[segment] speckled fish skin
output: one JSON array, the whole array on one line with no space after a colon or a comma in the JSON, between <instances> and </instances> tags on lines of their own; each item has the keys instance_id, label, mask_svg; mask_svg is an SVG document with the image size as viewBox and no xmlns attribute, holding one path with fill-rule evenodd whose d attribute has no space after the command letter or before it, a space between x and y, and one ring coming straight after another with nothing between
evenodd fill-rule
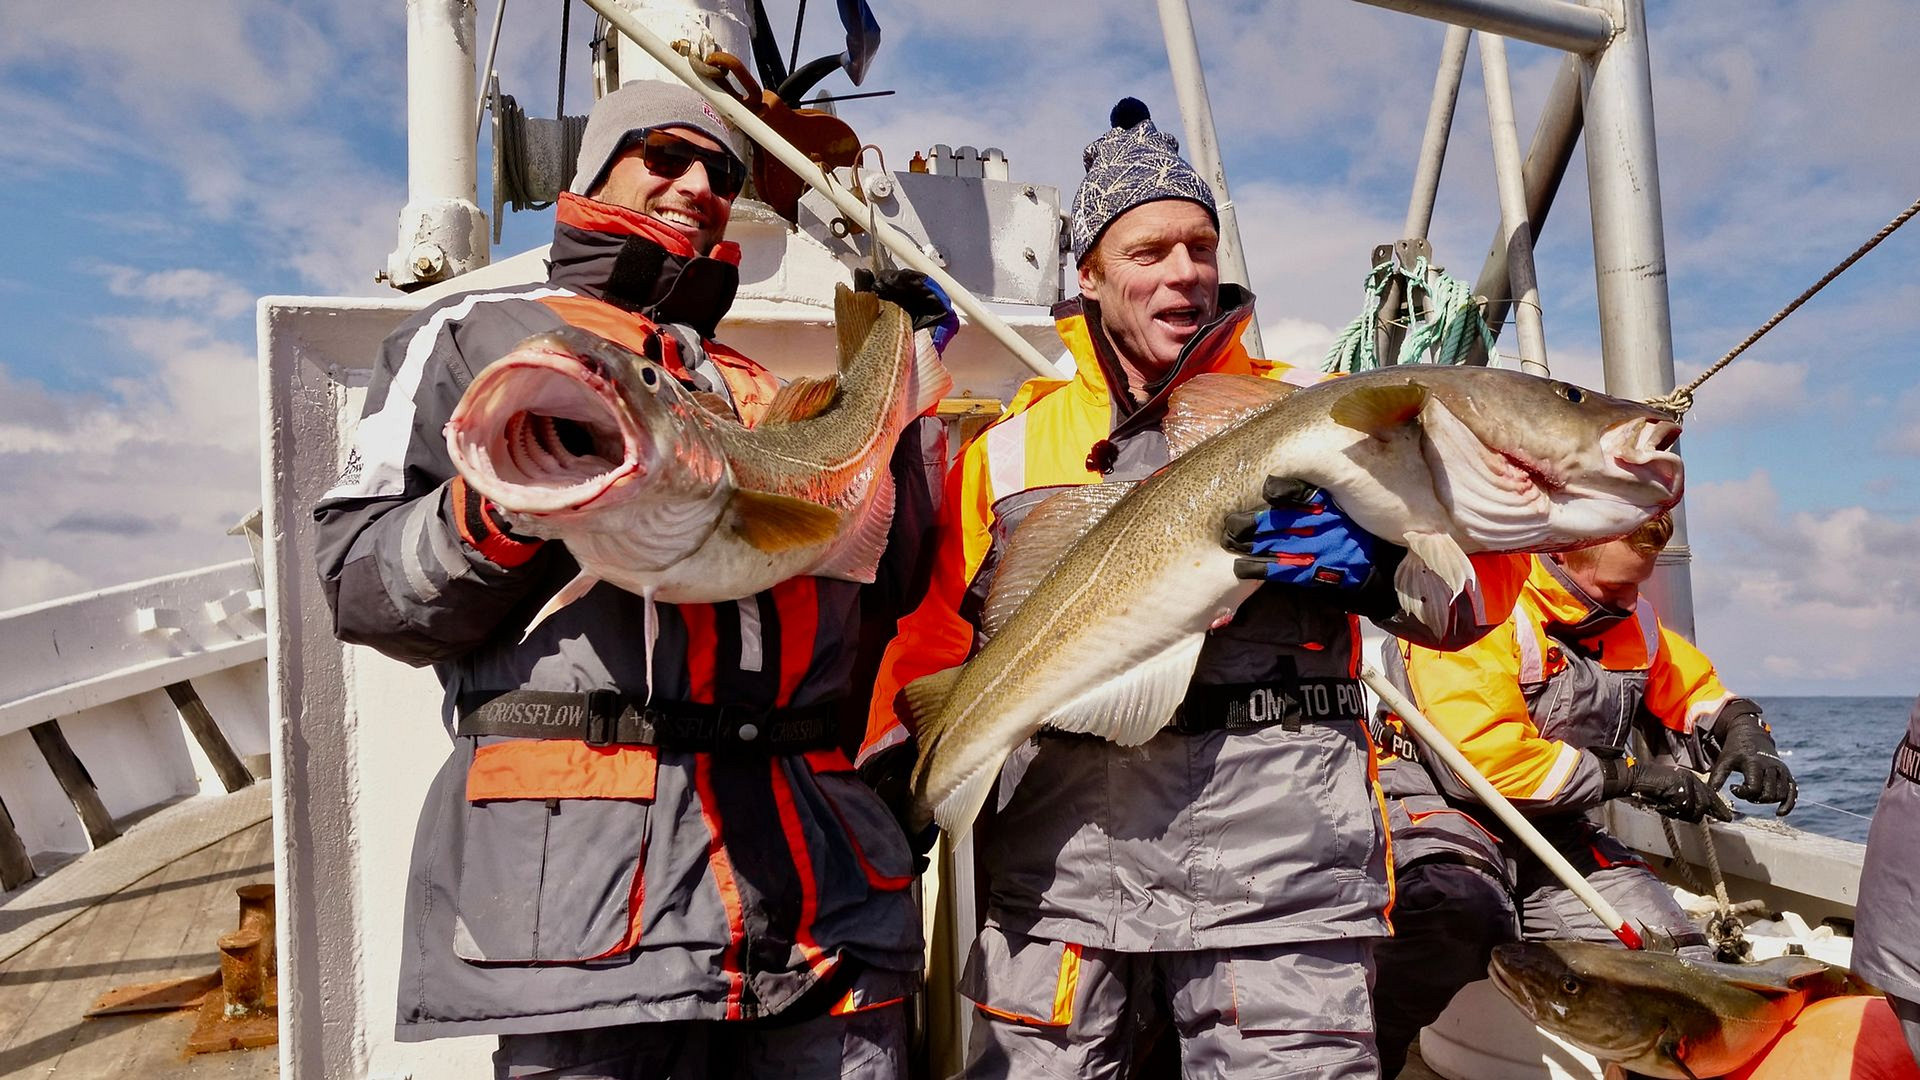
<instances>
[{"instance_id":1,"label":"speckled fish skin","mask_svg":"<svg viewBox=\"0 0 1920 1080\"><path fill-rule=\"evenodd\" d=\"M1416 580L1424 553L1463 581L1466 552L1556 550L1619 538L1679 499L1682 477L1679 458L1667 450L1680 431L1671 418L1650 408L1511 370L1397 367L1338 379L1293 392L1263 379L1270 402L1196 445L1132 490L1071 545L976 657L952 675L951 687L909 686L906 699L921 743L914 779L917 816L957 834L969 827L1009 751L1045 725L1102 735L1127 746L1143 742L1164 725L1182 695L1206 631L1227 621L1255 586L1233 576L1234 555L1220 545L1226 515L1262 507L1261 486L1268 475L1296 476L1329 492L1344 512L1370 533L1411 546L1402 574ZM1203 382L1245 376L1198 376L1182 394L1199 395ZM1043 504L1013 536L1015 546L1046 508ZM1115 706L1108 718L1085 705L1093 699Z\"/></svg>"}]
</instances>

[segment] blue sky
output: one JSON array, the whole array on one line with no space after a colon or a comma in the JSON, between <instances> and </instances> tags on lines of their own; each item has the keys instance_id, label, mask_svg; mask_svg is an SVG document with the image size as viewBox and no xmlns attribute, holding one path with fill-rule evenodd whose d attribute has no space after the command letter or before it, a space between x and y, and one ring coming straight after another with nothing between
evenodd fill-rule
<instances>
[{"instance_id":1,"label":"blue sky","mask_svg":"<svg viewBox=\"0 0 1920 1080\"><path fill-rule=\"evenodd\" d=\"M175 0L62 7L1 0L9 32L0 38L0 236L0 597L0 609L246 554L224 530L259 501L252 300L265 293L373 295L405 194L404 6L399 2ZM1736 688L1752 693L1914 693L1910 643L1920 635L1920 288L1920 225L1895 236L1706 387L1687 430L1698 634ZM1683 379L1712 361L1920 194L1920 129L1905 106L1920 34L1907 0L1668 0L1649 8L1676 349ZM1240 0L1192 4L1270 353L1311 363L1358 309L1367 251L1399 230L1443 27L1341 0ZM898 89L898 96L844 105L842 115L897 163L934 142L1004 147L1017 178L1073 188L1083 147L1121 94L1141 96L1168 130L1181 130L1150 0L1058 0L1040 9L1015 0L872 2L886 35L864 89ZM1596 386L1600 380L1583 159L1578 155L1539 245L1546 334L1556 372ZM1471 280L1497 217L1477 57L1471 53L1432 237L1442 263ZM551 114L559 16L557 0L510 4L499 64L505 88L535 115ZM1559 60L1544 49L1510 48L1523 142ZM585 106L590 12L575 5L569 106ZM544 242L549 217L510 215L500 256ZM831 5L815 4L803 54L835 49ZM787 35L794 4L768 0L778 35Z\"/></svg>"}]
</instances>

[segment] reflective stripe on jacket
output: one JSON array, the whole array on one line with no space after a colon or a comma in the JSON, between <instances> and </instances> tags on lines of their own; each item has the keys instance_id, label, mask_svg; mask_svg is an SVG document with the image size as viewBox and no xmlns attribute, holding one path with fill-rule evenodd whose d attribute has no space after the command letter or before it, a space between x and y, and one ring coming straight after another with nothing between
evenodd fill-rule
<instances>
[{"instance_id":1,"label":"reflective stripe on jacket","mask_svg":"<svg viewBox=\"0 0 1920 1080\"><path fill-rule=\"evenodd\" d=\"M736 1019L776 1014L822 979L850 967L892 974L909 987L922 966L918 914L910 896L911 852L885 807L837 750L777 756L592 746L577 741L457 738L430 791L416 835L400 969L399 1035L537 1032L661 1019ZM414 315L385 342L343 481L317 507L320 573L336 619L336 633L413 664L431 664L447 690L440 721L451 727L455 702L473 690L616 691L635 697L775 708L852 700L861 635L891 629L892 612L906 608L944 460L941 429L930 420L904 432L892 466L898 493L893 539L876 585L802 576L735 603L659 606L659 636L649 671L642 644L640 597L603 583L519 640L528 620L578 569L561 542L550 542L497 563L463 540L442 427L475 373L532 334L572 324L644 351L650 339L666 331L678 349L651 339L672 372L725 395L750 420L763 410L777 383L766 369L685 327L662 327L642 313L644 298L621 290L650 282L633 276L633 237L654 238L646 218L568 195L557 218L550 279L542 285L455 296Z\"/></svg>"},{"instance_id":2,"label":"reflective stripe on jacket","mask_svg":"<svg viewBox=\"0 0 1920 1080\"><path fill-rule=\"evenodd\" d=\"M1401 656L1412 695L1427 716L1499 791L1530 812L1576 812L1601 803L1603 774L1592 748L1625 750L1636 721L1646 718L1681 736L1709 730L1732 699L1706 656L1689 641L1660 624L1650 602L1643 597L1629 616L1613 617L1576 592L1553 561L1536 557L1519 601L1507 622L1467 648L1447 653L1401 643ZM1442 769L1441 785L1458 798L1467 790Z\"/></svg>"},{"instance_id":3,"label":"reflective stripe on jacket","mask_svg":"<svg viewBox=\"0 0 1920 1080\"><path fill-rule=\"evenodd\" d=\"M1001 774L1000 793L976 832L990 887L990 919L1026 935L1126 951L1216 948L1379 934L1389 898L1385 838L1363 725L1329 723L1194 735L1166 733L1128 750L1100 740L1041 737L1015 750ZM1061 336L1077 360L1074 378L1025 383L1004 415L970 444L949 477L928 593L887 650L871 705L865 755L875 755L910 738L892 707L897 690L910 680L963 662L976 646L974 622L1007 532L1057 487L1145 477L1169 459L1158 423L1125 425L1133 409L1096 340L1096 315L1075 300L1057 309ZM1230 624L1211 633L1195 670L1195 684L1256 683L1287 678L1352 678L1357 668L1359 622L1310 591L1270 587L1256 592ZM1229 286L1223 289L1222 316L1197 333L1180 360L1179 375L1226 371L1310 384L1322 376L1249 356L1238 342L1252 299ZM1506 614L1524 571L1524 559L1475 557L1494 615L1480 620L1457 608L1449 626L1429 629L1396 619L1396 629L1437 645L1462 645ZM1089 453L1103 439L1116 443L1110 474L1089 468Z\"/></svg>"}]
</instances>

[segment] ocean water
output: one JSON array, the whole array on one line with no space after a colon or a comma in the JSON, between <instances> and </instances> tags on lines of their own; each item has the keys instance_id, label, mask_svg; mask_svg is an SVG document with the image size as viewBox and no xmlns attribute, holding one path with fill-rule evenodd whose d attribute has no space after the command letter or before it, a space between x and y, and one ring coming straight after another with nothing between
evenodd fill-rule
<instances>
[{"instance_id":1,"label":"ocean water","mask_svg":"<svg viewBox=\"0 0 1920 1080\"><path fill-rule=\"evenodd\" d=\"M1799 785L1799 802L1784 822L1812 833L1865 843L1870 822L1913 703L1912 697L1758 697L1776 740ZM1771 808L1739 803L1743 812L1771 816Z\"/></svg>"}]
</instances>

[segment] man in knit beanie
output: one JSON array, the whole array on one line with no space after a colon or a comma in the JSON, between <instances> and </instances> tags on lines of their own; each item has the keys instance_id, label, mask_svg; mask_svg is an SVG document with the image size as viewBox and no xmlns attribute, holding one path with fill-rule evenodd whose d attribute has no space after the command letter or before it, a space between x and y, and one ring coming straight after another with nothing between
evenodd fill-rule
<instances>
[{"instance_id":1,"label":"man in knit beanie","mask_svg":"<svg viewBox=\"0 0 1920 1080\"><path fill-rule=\"evenodd\" d=\"M974 835L986 892L986 922L969 955L959 990L976 1003L967 1075L1005 1077L1132 1075L1153 1038L1177 1031L1183 1075L1369 1080L1378 1074L1371 1004L1371 940L1386 932L1387 865L1357 679L1358 612L1395 634L1438 647L1460 647L1488 628L1463 604L1429 627L1402 610L1389 581L1402 550L1361 533L1321 493L1283 477L1268 479L1269 505L1222 522L1235 574L1261 583L1193 657L1165 655L1102 690L1115 707L1161 695L1185 698L1167 728L1139 747L1047 729L1011 754ZM862 760L875 760L913 744L894 711L896 689L964 661L977 634L964 613L980 611L1009 537L1029 511L1067 487L1141 480L1170 459L1162 424L1169 396L1194 375L1218 372L1306 385L1320 374L1249 356L1239 341L1253 306L1247 289L1219 281L1213 195L1138 101L1126 98L1112 112L1113 127L1090 145L1070 224L1081 295L1055 308L1059 331L1076 364L1072 379L1028 382L1007 414L971 443L950 482L926 601L904 620L881 665ZM1494 624L1504 618L1526 570L1521 558L1505 582L1480 581Z\"/></svg>"},{"instance_id":2,"label":"man in knit beanie","mask_svg":"<svg viewBox=\"0 0 1920 1080\"><path fill-rule=\"evenodd\" d=\"M1178 141L1155 126L1144 103L1126 97L1111 110L1112 127L1082 152L1087 176L1073 199L1069 227L1082 298L1115 347L1113 356L1126 376L1130 394L1140 401L1151 395L1195 333L1219 313L1217 214L1211 189L1178 153ZM1103 244L1117 224L1119 233Z\"/></svg>"}]
</instances>

